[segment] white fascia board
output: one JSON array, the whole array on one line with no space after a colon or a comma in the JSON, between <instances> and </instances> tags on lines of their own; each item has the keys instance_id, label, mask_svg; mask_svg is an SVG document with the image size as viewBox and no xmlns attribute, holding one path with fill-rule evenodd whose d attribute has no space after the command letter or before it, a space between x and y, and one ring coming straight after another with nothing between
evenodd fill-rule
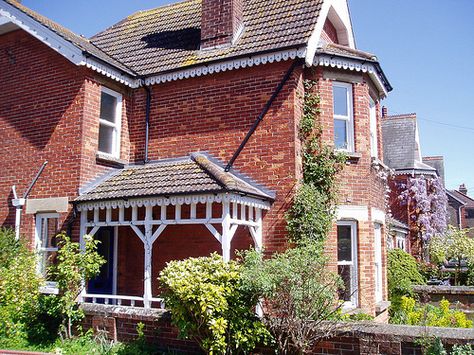
<instances>
[{"instance_id":1,"label":"white fascia board","mask_svg":"<svg viewBox=\"0 0 474 355\"><path fill-rule=\"evenodd\" d=\"M66 40L48 28L13 6L1 0L0 1L0 19L1 23L11 22L60 54L74 64L78 66L86 66L97 72L131 87L139 87L139 81L122 74L111 66L102 63L90 57L88 58L84 55L82 50L70 42Z\"/></svg>"},{"instance_id":2,"label":"white fascia board","mask_svg":"<svg viewBox=\"0 0 474 355\"><path fill-rule=\"evenodd\" d=\"M375 63L334 55L321 54L314 57L313 66L317 66L328 67L359 72L367 73L374 83L379 91L379 92L382 97L386 97L388 94L388 92L377 70Z\"/></svg>"},{"instance_id":3,"label":"white fascia board","mask_svg":"<svg viewBox=\"0 0 474 355\"><path fill-rule=\"evenodd\" d=\"M339 18L346 28L348 37L347 40L349 48L355 49L355 42L353 34L352 25L347 0L325 0L321 8L317 22L308 42L305 61L307 66L312 66L316 52L318 48L325 22L328 17L331 7L333 8Z\"/></svg>"},{"instance_id":4,"label":"white fascia board","mask_svg":"<svg viewBox=\"0 0 474 355\"><path fill-rule=\"evenodd\" d=\"M368 213L368 206L346 205L339 205L336 209L336 216L338 221L343 220L356 220L360 222L366 222L369 220Z\"/></svg>"}]
</instances>

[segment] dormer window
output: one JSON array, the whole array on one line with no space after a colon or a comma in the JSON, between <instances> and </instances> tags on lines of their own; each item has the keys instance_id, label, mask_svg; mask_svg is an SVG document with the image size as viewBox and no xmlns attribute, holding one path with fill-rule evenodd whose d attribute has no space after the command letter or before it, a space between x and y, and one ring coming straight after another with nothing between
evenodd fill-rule
<instances>
[{"instance_id":1,"label":"dormer window","mask_svg":"<svg viewBox=\"0 0 474 355\"><path fill-rule=\"evenodd\" d=\"M334 123L334 144L336 149L350 152L354 152L354 129L353 112L352 85L347 83L337 82L333 82L333 101Z\"/></svg>"},{"instance_id":2,"label":"dormer window","mask_svg":"<svg viewBox=\"0 0 474 355\"><path fill-rule=\"evenodd\" d=\"M99 152L118 158L120 157L120 134L121 126L122 104L122 95L107 88L102 88L100 109L99 128L99 137L98 148Z\"/></svg>"}]
</instances>

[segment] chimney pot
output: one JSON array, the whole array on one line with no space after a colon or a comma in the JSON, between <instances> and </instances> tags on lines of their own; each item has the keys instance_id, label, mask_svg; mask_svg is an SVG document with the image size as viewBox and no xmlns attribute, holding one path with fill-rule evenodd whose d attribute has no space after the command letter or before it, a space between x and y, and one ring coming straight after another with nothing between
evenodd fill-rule
<instances>
[{"instance_id":1,"label":"chimney pot","mask_svg":"<svg viewBox=\"0 0 474 355\"><path fill-rule=\"evenodd\" d=\"M385 106L383 106L382 109L382 117L387 117L388 115L388 108Z\"/></svg>"},{"instance_id":2,"label":"chimney pot","mask_svg":"<svg viewBox=\"0 0 474 355\"><path fill-rule=\"evenodd\" d=\"M461 184L459 188L459 192L464 193L462 194L467 195L468 191L468 190L464 183L462 184Z\"/></svg>"}]
</instances>

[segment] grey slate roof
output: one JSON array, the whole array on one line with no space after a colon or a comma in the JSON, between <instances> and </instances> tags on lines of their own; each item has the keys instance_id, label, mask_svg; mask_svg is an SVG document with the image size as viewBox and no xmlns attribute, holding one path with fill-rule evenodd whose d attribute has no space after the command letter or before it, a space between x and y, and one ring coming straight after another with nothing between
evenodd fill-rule
<instances>
[{"instance_id":1,"label":"grey slate roof","mask_svg":"<svg viewBox=\"0 0 474 355\"><path fill-rule=\"evenodd\" d=\"M191 156L178 159L158 161L144 165L135 165L119 170L107 177L74 200L78 202L152 196L165 196L204 193L211 193L230 192L253 196L268 200L274 199L255 183L245 181L233 173L226 173L223 168L202 154L195 154Z\"/></svg>"},{"instance_id":2,"label":"grey slate roof","mask_svg":"<svg viewBox=\"0 0 474 355\"><path fill-rule=\"evenodd\" d=\"M18 9L36 21L54 32L67 41L73 44L84 51L97 58L114 66L124 72L132 75L136 74L132 70L107 54L102 50L92 43L86 38L76 34L59 24L13 0L3 0Z\"/></svg>"},{"instance_id":3,"label":"grey slate roof","mask_svg":"<svg viewBox=\"0 0 474 355\"><path fill-rule=\"evenodd\" d=\"M458 200L463 201L465 207L468 208L474 208L474 199L464 194L457 190L449 190L450 193L455 196Z\"/></svg>"},{"instance_id":4,"label":"grey slate roof","mask_svg":"<svg viewBox=\"0 0 474 355\"><path fill-rule=\"evenodd\" d=\"M435 174L437 170L421 161L420 147L417 141L417 127L416 114L405 114L407 115L387 116L382 121L382 134L384 154L384 163L394 170L417 170L421 173L428 173Z\"/></svg>"},{"instance_id":5,"label":"grey slate roof","mask_svg":"<svg viewBox=\"0 0 474 355\"><path fill-rule=\"evenodd\" d=\"M201 0L188 0L146 11L141 11L129 16L106 30L97 34L91 38L91 42L113 57L142 75L148 75L191 66L203 63L262 52L297 47L306 44L317 22L323 0L244 0L244 31L235 44L226 48L207 50L200 50Z\"/></svg>"},{"instance_id":6,"label":"grey slate roof","mask_svg":"<svg viewBox=\"0 0 474 355\"><path fill-rule=\"evenodd\" d=\"M442 156L431 156L429 157L423 157L422 159L423 163L424 163L434 168L441 179L444 187L445 183L445 176L444 161L444 157Z\"/></svg>"},{"instance_id":7,"label":"grey slate roof","mask_svg":"<svg viewBox=\"0 0 474 355\"><path fill-rule=\"evenodd\" d=\"M409 226L406 224L394 218L388 218L388 223L390 228L396 228L404 230L409 231Z\"/></svg>"}]
</instances>

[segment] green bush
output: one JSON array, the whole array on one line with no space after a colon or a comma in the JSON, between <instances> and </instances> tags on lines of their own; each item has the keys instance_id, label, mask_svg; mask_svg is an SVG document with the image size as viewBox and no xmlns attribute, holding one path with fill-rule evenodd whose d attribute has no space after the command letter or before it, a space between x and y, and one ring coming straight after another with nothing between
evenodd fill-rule
<instances>
[{"instance_id":1,"label":"green bush","mask_svg":"<svg viewBox=\"0 0 474 355\"><path fill-rule=\"evenodd\" d=\"M322 252L322 244L316 243L308 243L289 249L282 253L277 253L265 260L262 255L255 251L247 251L242 255L244 268L242 277L245 288L265 299L268 305L264 309L263 321L272 334L277 344L279 354L298 353L303 353L311 348L317 342L333 333L340 313L338 303L334 301L338 289L342 286L339 276L328 269L327 259Z\"/></svg>"},{"instance_id":2,"label":"green bush","mask_svg":"<svg viewBox=\"0 0 474 355\"><path fill-rule=\"evenodd\" d=\"M39 294L39 287L42 281L37 273L36 264L36 257L33 252L29 251L25 242L15 240L15 234L13 230L9 229L0 229L0 335L14 338L25 336L29 321L33 318L36 311Z\"/></svg>"},{"instance_id":3,"label":"green bush","mask_svg":"<svg viewBox=\"0 0 474 355\"><path fill-rule=\"evenodd\" d=\"M401 249L389 250L387 255L388 267L388 289L390 298L400 296L409 295L413 295L412 286L425 284L424 278L419 272L417 263L415 258Z\"/></svg>"},{"instance_id":4,"label":"green bush","mask_svg":"<svg viewBox=\"0 0 474 355\"><path fill-rule=\"evenodd\" d=\"M161 272L159 280L163 288L163 295L167 308L171 311L173 323L179 328L181 337L191 338L197 341L205 352L219 354L245 352L252 351L259 342L267 342L269 338L269 333L254 312L258 299L251 293L242 289L241 266L233 261L226 263L218 254L213 254L209 257L191 258L181 261L173 261L168 263L165 269Z\"/></svg>"},{"instance_id":5,"label":"green bush","mask_svg":"<svg viewBox=\"0 0 474 355\"><path fill-rule=\"evenodd\" d=\"M391 322L397 324L416 325L421 326L442 327L465 328L471 328L473 324L472 321L468 320L463 312L456 310L451 310L449 301L443 299L438 307L429 304L421 306L417 304L416 300L402 295L400 307L397 312L395 317L391 317Z\"/></svg>"}]
</instances>

